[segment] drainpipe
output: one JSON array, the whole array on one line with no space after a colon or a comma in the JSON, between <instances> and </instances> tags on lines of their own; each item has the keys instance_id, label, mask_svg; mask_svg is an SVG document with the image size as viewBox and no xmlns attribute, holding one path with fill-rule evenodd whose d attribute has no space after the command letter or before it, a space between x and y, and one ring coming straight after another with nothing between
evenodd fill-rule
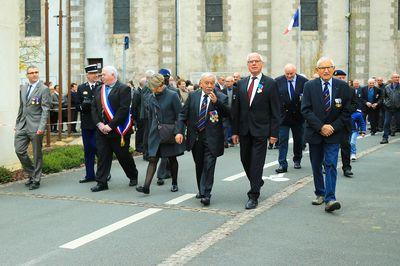
<instances>
[{"instance_id":1,"label":"drainpipe","mask_svg":"<svg viewBox=\"0 0 400 266\"><path fill-rule=\"evenodd\" d=\"M176 20L175 30L176 34L175 39L176 37L175 44L175 75L178 75L179 67L179 61L178 63L179 57L179 29L180 19L180 15L179 8L180 10L179 4L179 0L175 0L175 14Z\"/></svg>"},{"instance_id":2,"label":"drainpipe","mask_svg":"<svg viewBox=\"0 0 400 266\"><path fill-rule=\"evenodd\" d=\"M351 43L351 29L350 31L351 23L351 2L350 0L346 0L347 10L347 11L345 16L347 20L347 71L348 79L350 79L350 66L351 46L350 41Z\"/></svg>"}]
</instances>

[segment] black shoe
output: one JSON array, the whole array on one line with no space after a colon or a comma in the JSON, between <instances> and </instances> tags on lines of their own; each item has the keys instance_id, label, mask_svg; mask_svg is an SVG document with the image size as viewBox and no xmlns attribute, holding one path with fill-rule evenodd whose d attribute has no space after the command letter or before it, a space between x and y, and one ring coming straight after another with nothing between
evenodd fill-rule
<instances>
[{"instance_id":1,"label":"black shoe","mask_svg":"<svg viewBox=\"0 0 400 266\"><path fill-rule=\"evenodd\" d=\"M225 143L224 146L224 148L229 148L229 144L227 143Z\"/></svg>"},{"instance_id":2,"label":"black shoe","mask_svg":"<svg viewBox=\"0 0 400 266\"><path fill-rule=\"evenodd\" d=\"M149 188L148 187L140 186L138 187L136 187L136 191L146 194L149 194L150 192Z\"/></svg>"},{"instance_id":3,"label":"black shoe","mask_svg":"<svg viewBox=\"0 0 400 266\"><path fill-rule=\"evenodd\" d=\"M300 162L294 162L294 169L301 169L301 165Z\"/></svg>"},{"instance_id":4,"label":"black shoe","mask_svg":"<svg viewBox=\"0 0 400 266\"><path fill-rule=\"evenodd\" d=\"M275 143L274 148L275 149L279 149L279 145L276 145Z\"/></svg>"},{"instance_id":5,"label":"black shoe","mask_svg":"<svg viewBox=\"0 0 400 266\"><path fill-rule=\"evenodd\" d=\"M109 174L108 178L107 176L107 181L110 181L111 177L111 174Z\"/></svg>"},{"instance_id":6,"label":"black shoe","mask_svg":"<svg viewBox=\"0 0 400 266\"><path fill-rule=\"evenodd\" d=\"M83 178L79 180L79 183L84 183L93 182L96 180L93 178Z\"/></svg>"},{"instance_id":7,"label":"black shoe","mask_svg":"<svg viewBox=\"0 0 400 266\"><path fill-rule=\"evenodd\" d=\"M195 197L198 199L204 198L205 196L200 194L200 192L198 192Z\"/></svg>"},{"instance_id":8,"label":"black shoe","mask_svg":"<svg viewBox=\"0 0 400 266\"><path fill-rule=\"evenodd\" d=\"M254 209L256 208L258 204L258 200L253 199L249 199L245 206L245 209Z\"/></svg>"},{"instance_id":9,"label":"black shoe","mask_svg":"<svg viewBox=\"0 0 400 266\"><path fill-rule=\"evenodd\" d=\"M279 168L275 169L275 172L278 173L283 173L287 172L287 168L283 167L284 166L279 166Z\"/></svg>"},{"instance_id":10,"label":"black shoe","mask_svg":"<svg viewBox=\"0 0 400 266\"><path fill-rule=\"evenodd\" d=\"M33 182L33 181L29 179L24 183L26 187L30 187L30 186Z\"/></svg>"},{"instance_id":11,"label":"black shoe","mask_svg":"<svg viewBox=\"0 0 400 266\"><path fill-rule=\"evenodd\" d=\"M325 210L327 212L332 212L336 210L339 210L341 208L341 204L337 201L328 201L330 202L326 203Z\"/></svg>"},{"instance_id":12,"label":"black shoe","mask_svg":"<svg viewBox=\"0 0 400 266\"><path fill-rule=\"evenodd\" d=\"M351 170L347 169L343 171L344 176L349 177L351 177L353 174Z\"/></svg>"},{"instance_id":13,"label":"black shoe","mask_svg":"<svg viewBox=\"0 0 400 266\"><path fill-rule=\"evenodd\" d=\"M171 188L171 192L177 192L178 190L178 185L172 185Z\"/></svg>"},{"instance_id":14,"label":"black shoe","mask_svg":"<svg viewBox=\"0 0 400 266\"><path fill-rule=\"evenodd\" d=\"M94 192L99 192L104 190L108 190L108 185L106 184L102 184L98 183L97 185L91 188L91 191Z\"/></svg>"},{"instance_id":15,"label":"black shoe","mask_svg":"<svg viewBox=\"0 0 400 266\"><path fill-rule=\"evenodd\" d=\"M201 198L200 202L205 206L209 206L210 204L210 198L208 197L203 197L205 198Z\"/></svg>"},{"instance_id":16,"label":"black shoe","mask_svg":"<svg viewBox=\"0 0 400 266\"><path fill-rule=\"evenodd\" d=\"M129 186L133 187L131 186L137 186L138 182L137 178L135 179L130 179Z\"/></svg>"},{"instance_id":17,"label":"black shoe","mask_svg":"<svg viewBox=\"0 0 400 266\"><path fill-rule=\"evenodd\" d=\"M273 149L273 144L268 144L268 148L269 150Z\"/></svg>"},{"instance_id":18,"label":"black shoe","mask_svg":"<svg viewBox=\"0 0 400 266\"><path fill-rule=\"evenodd\" d=\"M29 190L34 190L39 188L40 186L40 182L32 182L29 187Z\"/></svg>"},{"instance_id":19,"label":"black shoe","mask_svg":"<svg viewBox=\"0 0 400 266\"><path fill-rule=\"evenodd\" d=\"M388 143L388 139L381 139L383 140L379 143L382 144L387 144Z\"/></svg>"},{"instance_id":20,"label":"black shoe","mask_svg":"<svg viewBox=\"0 0 400 266\"><path fill-rule=\"evenodd\" d=\"M377 133L375 132L371 132L371 136L375 135Z\"/></svg>"},{"instance_id":21,"label":"black shoe","mask_svg":"<svg viewBox=\"0 0 400 266\"><path fill-rule=\"evenodd\" d=\"M158 177L157 184L157 185L162 186L160 185L164 185L164 183L165 183L163 179L159 178Z\"/></svg>"},{"instance_id":22,"label":"black shoe","mask_svg":"<svg viewBox=\"0 0 400 266\"><path fill-rule=\"evenodd\" d=\"M391 136L395 136L395 133L394 132L389 135Z\"/></svg>"}]
</instances>

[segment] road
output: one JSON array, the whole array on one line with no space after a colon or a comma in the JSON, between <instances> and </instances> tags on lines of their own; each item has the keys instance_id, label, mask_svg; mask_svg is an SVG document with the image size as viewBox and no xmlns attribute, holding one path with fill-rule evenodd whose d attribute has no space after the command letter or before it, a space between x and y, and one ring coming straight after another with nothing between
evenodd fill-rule
<instances>
[{"instance_id":1,"label":"road","mask_svg":"<svg viewBox=\"0 0 400 266\"><path fill-rule=\"evenodd\" d=\"M332 214L324 212L323 206L312 206L310 201L314 198L310 162L306 151L302 163L302 169L295 170L289 159L289 171L283 175L275 175L278 150L268 150L264 172L266 182L262 190L258 208L250 211L244 209L249 185L240 162L238 147L226 149L225 155L218 158L210 207L203 207L195 197L196 189L193 158L189 152L179 158L179 191L175 193L170 192L170 179L162 186L157 186L154 178L150 195L143 195L128 186L128 180L117 162L113 163L110 190L97 193L89 192L93 183L85 184L77 183L84 173L83 168L61 173L49 175L43 178L40 189L31 192L20 182L0 186L0 234L1 238L0 265L170 265L179 264L204 265L400 265L400 172L397 167L400 161L400 137L391 138L389 144L380 146L381 133L358 140L359 159L353 163L354 178L344 178L338 168L337 198L342 204L342 209ZM139 184L143 182L147 163L140 158L136 158L139 174Z\"/></svg>"}]
</instances>

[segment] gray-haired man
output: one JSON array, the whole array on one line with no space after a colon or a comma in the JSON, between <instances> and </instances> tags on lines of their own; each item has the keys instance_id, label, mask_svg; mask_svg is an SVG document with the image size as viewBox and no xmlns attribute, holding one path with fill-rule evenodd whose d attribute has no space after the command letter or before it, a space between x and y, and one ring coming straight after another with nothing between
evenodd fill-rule
<instances>
[{"instance_id":1,"label":"gray-haired man","mask_svg":"<svg viewBox=\"0 0 400 266\"><path fill-rule=\"evenodd\" d=\"M14 145L16 153L22 165L24 171L28 173L29 180L25 184L31 190L39 188L42 170L42 142L46 124L49 113L50 103L50 91L39 79L39 71L37 67L29 66L27 69L27 76L29 83L20 87L20 102L18 114L16 121ZM34 164L28 156L27 150L30 142L32 143Z\"/></svg>"}]
</instances>

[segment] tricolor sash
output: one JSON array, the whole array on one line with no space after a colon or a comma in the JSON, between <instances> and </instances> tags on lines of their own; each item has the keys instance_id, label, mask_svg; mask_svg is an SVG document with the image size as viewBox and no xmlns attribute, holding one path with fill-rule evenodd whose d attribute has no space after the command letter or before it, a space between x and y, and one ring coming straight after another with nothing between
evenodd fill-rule
<instances>
[{"instance_id":1,"label":"tricolor sash","mask_svg":"<svg viewBox=\"0 0 400 266\"><path fill-rule=\"evenodd\" d=\"M105 115L108 121L110 121L114 118L115 114L114 110L113 110L108 98L109 91L107 94L105 84L103 84L101 90L100 94L101 98L101 102L104 112ZM122 148L125 144L124 139L124 135L128 132L131 127L132 123L131 116L131 107L129 107L128 116L124 123L125 124L119 125L117 126L116 130L119 135L121 135L121 146Z\"/></svg>"}]
</instances>

